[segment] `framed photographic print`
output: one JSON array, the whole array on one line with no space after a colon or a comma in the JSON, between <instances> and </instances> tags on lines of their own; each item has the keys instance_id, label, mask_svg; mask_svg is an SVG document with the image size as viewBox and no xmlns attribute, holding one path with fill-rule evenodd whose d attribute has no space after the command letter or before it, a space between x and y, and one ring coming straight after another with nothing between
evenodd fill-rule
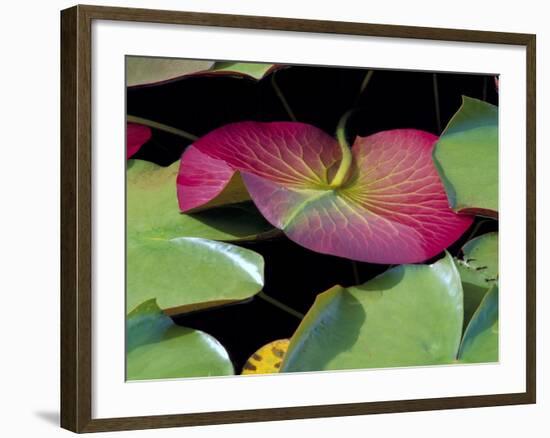
<instances>
[{"instance_id":1,"label":"framed photographic print","mask_svg":"<svg viewBox=\"0 0 550 438\"><path fill-rule=\"evenodd\" d=\"M61 12L62 226L61 426L76 432L85 432L535 403L535 35L87 6L77 6Z\"/></svg>"}]
</instances>

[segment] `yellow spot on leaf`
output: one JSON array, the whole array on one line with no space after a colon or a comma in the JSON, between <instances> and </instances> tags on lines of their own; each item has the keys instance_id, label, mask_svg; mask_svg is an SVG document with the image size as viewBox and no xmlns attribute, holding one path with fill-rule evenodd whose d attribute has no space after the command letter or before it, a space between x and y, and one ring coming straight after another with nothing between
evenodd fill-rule
<instances>
[{"instance_id":1,"label":"yellow spot on leaf","mask_svg":"<svg viewBox=\"0 0 550 438\"><path fill-rule=\"evenodd\" d=\"M290 340L288 339L279 339L265 345L255 352L247 361L243 367L242 373L243 375L256 374L265 374L278 373L283 359L288 347Z\"/></svg>"}]
</instances>

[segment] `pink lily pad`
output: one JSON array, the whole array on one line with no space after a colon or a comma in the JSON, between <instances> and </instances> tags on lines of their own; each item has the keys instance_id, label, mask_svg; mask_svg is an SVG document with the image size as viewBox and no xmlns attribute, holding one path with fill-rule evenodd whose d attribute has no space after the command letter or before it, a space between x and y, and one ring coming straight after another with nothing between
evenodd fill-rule
<instances>
[{"instance_id":1,"label":"pink lily pad","mask_svg":"<svg viewBox=\"0 0 550 438\"><path fill-rule=\"evenodd\" d=\"M142 145L146 143L150 139L152 135L151 129L146 126L134 123L127 123L127 137L126 139L127 145L126 149L127 153L127 159L131 158L134 154L138 152Z\"/></svg>"},{"instance_id":2,"label":"pink lily pad","mask_svg":"<svg viewBox=\"0 0 550 438\"><path fill-rule=\"evenodd\" d=\"M267 123L244 122L224 126L199 139L183 154L177 184L180 209L184 212L207 205L224 196L225 189L238 171L251 198L267 220L298 244L317 252L373 263L411 263L424 261L436 255L457 240L472 223L473 217L455 213L449 208L446 193L432 160L432 149L438 137L426 132L409 129L392 130L357 138L352 148L352 162L345 178L334 182L343 155L337 140L315 127L300 123L285 122Z\"/></svg>"}]
</instances>

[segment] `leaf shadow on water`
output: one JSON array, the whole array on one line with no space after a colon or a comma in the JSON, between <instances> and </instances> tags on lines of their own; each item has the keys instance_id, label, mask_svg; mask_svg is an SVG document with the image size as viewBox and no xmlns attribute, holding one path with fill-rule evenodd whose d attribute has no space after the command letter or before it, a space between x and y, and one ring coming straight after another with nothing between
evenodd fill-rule
<instances>
[{"instance_id":1,"label":"leaf shadow on water","mask_svg":"<svg viewBox=\"0 0 550 438\"><path fill-rule=\"evenodd\" d=\"M186 214L189 216L208 227L215 229L222 232L240 237L246 238L249 231L252 230L262 233L273 231L273 227L264 218L259 212L252 202L244 202L226 206L213 208L208 210Z\"/></svg>"},{"instance_id":2,"label":"leaf shadow on water","mask_svg":"<svg viewBox=\"0 0 550 438\"><path fill-rule=\"evenodd\" d=\"M283 371L288 372L303 372L324 370L328 368L330 361L336 357L349 351L356 343L359 336L360 328L365 322L367 315L357 299L344 289L337 287L327 292L325 296L318 298L323 301L336 290L338 295L325 305L319 304L322 308L315 309L307 316L297 331L298 336L306 333L294 347L285 360L289 364ZM340 324L345 316L345 330L334 330L334 324ZM301 357L300 361L292 362L295 356Z\"/></svg>"},{"instance_id":3,"label":"leaf shadow on water","mask_svg":"<svg viewBox=\"0 0 550 438\"><path fill-rule=\"evenodd\" d=\"M288 366L284 371L314 371L331 369L330 363L336 358L351 353L351 349L364 348L359 345L361 333L369 319L368 311L361 299L361 294L370 294L371 301L382 298L385 290L389 290L399 283L403 277L404 273L403 268L397 267L383 277L381 281L374 280L373 282L347 289L337 286L318 296L315 306L303 321L297 332L302 338L294 348L288 359ZM301 359L292 365L292 354L298 355ZM346 367L340 365L337 369L345 369ZM346 368L359 368L354 365Z\"/></svg>"}]
</instances>

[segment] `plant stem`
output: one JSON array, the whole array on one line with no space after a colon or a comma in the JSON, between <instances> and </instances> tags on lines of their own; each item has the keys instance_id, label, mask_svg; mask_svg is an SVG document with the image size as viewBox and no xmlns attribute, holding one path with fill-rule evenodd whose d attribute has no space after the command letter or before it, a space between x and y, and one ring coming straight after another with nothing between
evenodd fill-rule
<instances>
[{"instance_id":1,"label":"plant stem","mask_svg":"<svg viewBox=\"0 0 550 438\"><path fill-rule=\"evenodd\" d=\"M441 133L441 117L440 113L439 96L438 86L437 75L436 73L433 73L432 77L433 81L433 85L434 101L435 105L436 121L437 125L438 133Z\"/></svg>"},{"instance_id":2,"label":"plant stem","mask_svg":"<svg viewBox=\"0 0 550 438\"><path fill-rule=\"evenodd\" d=\"M360 86L359 92L355 100L354 106L357 106L361 98L371 79L374 72L373 70L369 70L366 74Z\"/></svg>"},{"instance_id":3,"label":"plant stem","mask_svg":"<svg viewBox=\"0 0 550 438\"><path fill-rule=\"evenodd\" d=\"M361 284L359 272L358 267L358 265L356 261L351 261L352 265L353 272L354 278L356 285L357 285Z\"/></svg>"},{"instance_id":4,"label":"plant stem","mask_svg":"<svg viewBox=\"0 0 550 438\"><path fill-rule=\"evenodd\" d=\"M263 299L265 301L275 306L289 314L299 319L303 319L304 315L281 302L273 298L266 294L262 291L260 291L257 295L258 297Z\"/></svg>"},{"instance_id":5,"label":"plant stem","mask_svg":"<svg viewBox=\"0 0 550 438\"><path fill-rule=\"evenodd\" d=\"M347 122L353 111L354 110L349 110L341 117L336 130L336 135L342 154L342 158L339 167L330 184L331 187L339 187L344 183L352 162L352 157L350 147L347 141L345 129Z\"/></svg>"},{"instance_id":6,"label":"plant stem","mask_svg":"<svg viewBox=\"0 0 550 438\"><path fill-rule=\"evenodd\" d=\"M198 139L198 137L185 131L176 128L157 122L147 119L135 116L127 115L127 121L143 125L179 136L185 138L189 140L194 141Z\"/></svg>"},{"instance_id":7,"label":"plant stem","mask_svg":"<svg viewBox=\"0 0 550 438\"><path fill-rule=\"evenodd\" d=\"M276 72L272 72L271 79L272 85L275 91L286 111L292 121L296 122L297 120L291 108L278 85L275 78Z\"/></svg>"}]
</instances>

